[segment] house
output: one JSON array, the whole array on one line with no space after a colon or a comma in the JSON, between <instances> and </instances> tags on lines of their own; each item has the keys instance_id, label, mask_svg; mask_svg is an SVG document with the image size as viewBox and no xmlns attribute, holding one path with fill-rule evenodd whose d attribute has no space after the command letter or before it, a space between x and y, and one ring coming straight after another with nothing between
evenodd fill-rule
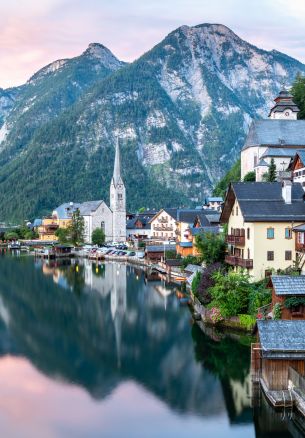
<instances>
[{"instance_id":1,"label":"house","mask_svg":"<svg viewBox=\"0 0 305 438\"><path fill-rule=\"evenodd\" d=\"M52 242L53 241L57 241L57 238L55 234L56 230L60 227L60 223L57 217L49 216L48 217L44 217L41 221L41 222L37 227L37 231L39 235L39 240ZM67 227L62 225L63 228Z\"/></svg>"},{"instance_id":2,"label":"house","mask_svg":"<svg viewBox=\"0 0 305 438\"><path fill-rule=\"evenodd\" d=\"M150 220L158 213L154 210L148 210L141 213L138 213L128 220L127 221L126 229L127 239L130 240L138 240L149 239L151 236L151 225Z\"/></svg>"},{"instance_id":3,"label":"house","mask_svg":"<svg viewBox=\"0 0 305 438\"><path fill-rule=\"evenodd\" d=\"M157 240L175 240L176 234L176 230L177 208L165 208L167 209L162 209L156 214L153 217L150 221L151 229L151 238Z\"/></svg>"},{"instance_id":4,"label":"house","mask_svg":"<svg viewBox=\"0 0 305 438\"><path fill-rule=\"evenodd\" d=\"M180 275L181 277L182 273L181 268L182 264L182 260L180 259L165 259L167 260L162 260L159 264L159 265L164 271L167 275L172 275L176 276Z\"/></svg>"},{"instance_id":5,"label":"house","mask_svg":"<svg viewBox=\"0 0 305 438\"><path fill-rule=\"evenodd\" d=\"M145 251L145 259L150 262L155 262L155 263L165 259L166 253L168 251L175 251L176 249L175 245L171 245L167 244L168 245L150 245L146 246Z\"/></svg>"},{"instance_id":6,"label":"house","mask_svg":"<svg viewBox=\"0 0 305 438\"><path fill-rule=\"evenodd\" d=\"M288 391L289 381L289 369L290 367L302 376L305 374L305 320L260 320L257 322L258 332L258 343L252 346L252 358L255 350L260 359L256 363L256 371L260 372L262 386L268 398L273 404L277 405L277 398L285 397L285 394L278 394L274 391ZM287 394L287 401L291 402L292 398L291 394Z\"/></svg>"},{"instance_id":7,"label":"house","mask_svg":"<svg viewBox=\"0 0 305 438\"><path fill-rule=\"evenodd\" d=\"M286 90L282 90L279 95L275 100L275 105L271 108L268 119L264 120L256 120L252 121L245 143L241 152L241 180L249 171L255 171L259 181L261 181L262 176L268 169L267 167L270 163L272 157L278 171L286 170L295 151L299 149L305 149L305 120L297 120L297 116L299 109L293 101L292 97Z\"/></svg>"},{"instance_id":8,"label":"house","mask_svg":"<svg viewBox=\"0 0 305 438\"><path fill-rule=\"evenodd\" d=\"M177 253L183 257L192 256L198 256L199 254L195 244L195 239L198 234L202 234L206 232L218 233L220 231L219 224L220 218L220 214L211 209L198 211L198 209L192 211L192 213L180 214L180 218L183 219L187 218L189 222L177 222L177 240L176 247ZM194 222L190 222L192 218Z\"/></svg>"},{"instance_id":9,"label":"house","mask_svg":"<svg viewBox=\"0 0 305 438\"><path fill-rule=\"evenodd\" d=\"M246 269L254 281L259 280L269 275L272 270L286 269L292 265L296 255L292 229L305 221L305 214L304 193L301 185L290 181L284 181L282 185L280 182L269 183L249 182L230 183L220 220L222 224L227 224L228 230L227 240L228 246L228 254L224 260L236 270Z\"/></svg>"},{"instance_id":10,"label":"house","mask_svg":"<svg viewBox=\"0 0 305 438\"><path fill-rule=\"evenodd\" d=\"M293 182L297 182L302 184L303 189L305 190L305 150L297 150L294 156L291 160L291 162L288 168L289 172L290 170Z\"/></svg>"},{"instance_id":11,"label":"house","mask_svg":"<svg viewBox=\"0 0 305 438\"><path fill-rule=\"evenodd\" d=\"M272 275L269 280L268 287L272 288L272 309L277 303L281 305L281 319L285 320L300 319L305 319L305 275L298 276L280 275Z\"/></svg>"},{"instance_id":12,"label":"house","mask_svg":"<svg viewBox=\"0 0 305 438\"><path fill-rule=\"evenodd\" d=\"M221 197L206 197L205 200L205 202L203 206L204 209L211 209L220 212L223 202L223 198Z\"/></svg>"}]
</instances>

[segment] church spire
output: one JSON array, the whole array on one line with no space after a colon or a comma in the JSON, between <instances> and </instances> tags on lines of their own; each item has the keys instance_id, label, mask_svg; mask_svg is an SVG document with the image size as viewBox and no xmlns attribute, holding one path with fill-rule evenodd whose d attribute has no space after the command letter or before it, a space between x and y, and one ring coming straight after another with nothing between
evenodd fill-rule
<instances>
[{"instance_id":1,"label":"church spire","mask_svg":"<svg viewBox=\"0 0 305 438\"><path fill-rule=\"evenodd\" d=\"M123 184L122 178L121 175L121 162L120 155L119 140L117 137L116 141L115 154L114 168L113 175L113 182L116 187L119 184Z\"/></svg>"}]
</instances>

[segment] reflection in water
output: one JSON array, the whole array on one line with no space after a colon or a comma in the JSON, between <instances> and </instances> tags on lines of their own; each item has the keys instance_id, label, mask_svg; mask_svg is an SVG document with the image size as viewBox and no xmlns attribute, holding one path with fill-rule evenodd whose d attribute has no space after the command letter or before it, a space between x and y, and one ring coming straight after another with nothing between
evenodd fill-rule
<instances>
[{"instance_id":1,"label":"reflection in water","mask_svg":"<svg viewBox=\"0 0 305 438\"><path fill-rule=\"evenodd\" d=\"M106 436L170 436L181 437L196 433L201 436L250 437L254 435L250 405L249 364L249 347L228 338L220 339L214 334L204 335L197 326L191 326L189 309L180 307L175 295L175 286L145 277L145 272L121 263L94 264L86 260L75 260L64 262L34 260L30 257L2 257L0 261L0 361L0 381L6 382L0 393L13 391L9 383L17 372L20 383L20 394L14 387L14 394L26 403L26 398L30 397L34 413L37 394L41 394L41 417L37 424L45 428L44 436L100 436L102 431ZM67 405L78 413L74 416L59 414L56 402L65 411ZM36 424L36 414L28 414L28 423ZM29 382L29 394L25 397L25 379ZM115 420L119 412L120 421Z\"/></svg>"}]
</instances>

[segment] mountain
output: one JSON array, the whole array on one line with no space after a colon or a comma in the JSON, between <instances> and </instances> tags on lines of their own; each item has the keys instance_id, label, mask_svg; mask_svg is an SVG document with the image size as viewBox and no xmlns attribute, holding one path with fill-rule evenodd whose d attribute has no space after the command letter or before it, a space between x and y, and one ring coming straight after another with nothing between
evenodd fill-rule
<instances>
[{"instance_id":1,"label":"mountain","mask_svg":"<svg viewBox=\"0 0 305 438\"><path fill-rule=\"evenodd\" d=\"M283 82L291 84L297 73L305 74L305 65L280 52L262 50L246 42L225 26L216 24L204 24L194 27L183 26L171 33L160 43L133 63L124 65L101 45L91 45L78 59L57 61L34 75L26 85L7 116L0 132L0 198L0 217L15 218L28 217L46 212L62 201L80 201L103 197L107 202L114 155L114 138L119 135L121 145L124 177L127 188L128 207L184 205L188 203L199 203L237 158L251 119L265 117Z\"/></svg>"}]
</instances>

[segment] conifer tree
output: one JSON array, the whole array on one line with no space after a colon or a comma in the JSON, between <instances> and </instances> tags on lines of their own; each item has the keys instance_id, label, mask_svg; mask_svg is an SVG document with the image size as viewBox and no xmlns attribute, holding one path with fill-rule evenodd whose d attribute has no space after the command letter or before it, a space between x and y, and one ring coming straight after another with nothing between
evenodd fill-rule
<instances>
[{"instance_id":1,"label":"conifer tree","mask_svg":"<svg viewBox=\"0 0 305 438\"><path fill-rule=\"evenodd\" d=\"M276 181L276 166L273 158L272 157L270 164L267 175L267 180L268 182L272 182Z\"/></svg>"}]
</instances>

